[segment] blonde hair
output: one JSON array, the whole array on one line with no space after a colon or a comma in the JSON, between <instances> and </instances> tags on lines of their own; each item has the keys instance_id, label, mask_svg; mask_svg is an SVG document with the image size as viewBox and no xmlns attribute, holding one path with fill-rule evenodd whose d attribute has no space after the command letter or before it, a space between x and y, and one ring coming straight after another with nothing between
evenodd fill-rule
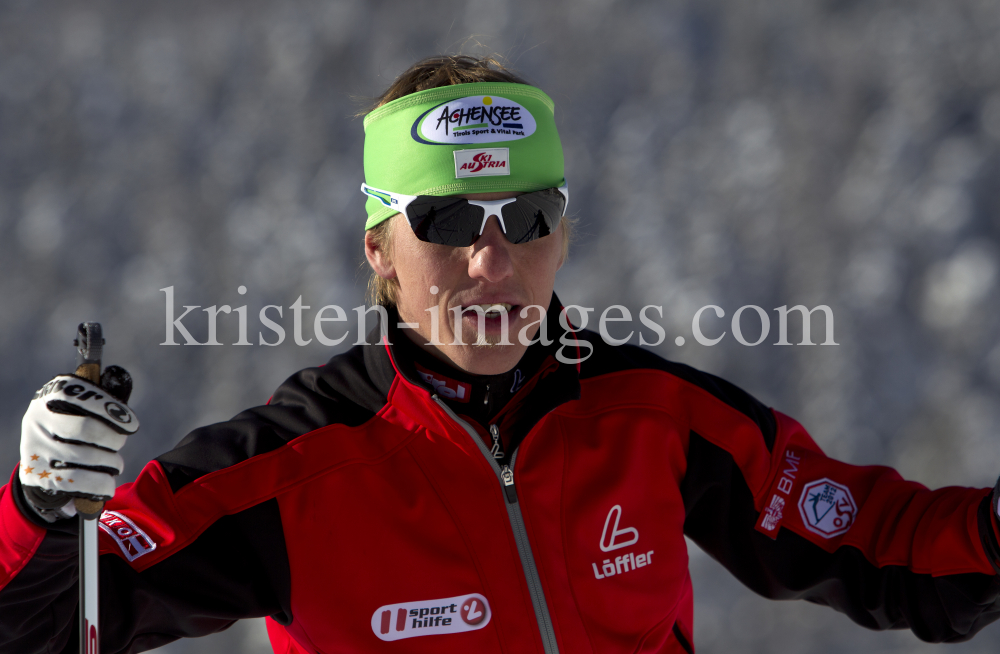
<instances>
[{"instance_id":1,"label":"blonde hair","mask_svg":"<svg viewBox=\"0 0 1000 654\"><path fill-rule=\"evenodd\" d=\"M367 288L367 298L370 306L381 305L386 307L395 306L399 281L395 278L389 279L381 277L372 268L369 278ZM392 260L392 226L400 214L396 214L368 230L376 247L388 261Z\"/></svg>"}]
</instances>

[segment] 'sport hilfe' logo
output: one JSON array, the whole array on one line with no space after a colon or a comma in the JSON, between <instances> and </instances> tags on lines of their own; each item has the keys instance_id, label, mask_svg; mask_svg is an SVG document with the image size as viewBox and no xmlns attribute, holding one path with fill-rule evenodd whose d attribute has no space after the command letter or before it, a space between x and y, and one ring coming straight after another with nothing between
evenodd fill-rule
<instances>
[{"instance_id":1,"label":"'sport hilfe' logo","mask_svg":"<svg viewBox=\"0 0 1000 654\"><path fill-rule=\"evenodd\" d=\"M420 144L471 144L501 142L521 139L532 135L536 129L536 121L527 109L513 100L495 96L470 96L452 100L432 108L417 118L411 129L411 137Z\"/></svg>"},{"instance_id":2,"label":"'sport hilfe' logo","mask_svg":"<svg viewBox=\"0 0 1000 654\"><path fill-rule=\"evenodd\" d=\"M485 597L479 594L469 594L461 596L430 600L393 604L380 607L373 613L371 624L374 634L383 641L392 641L421 636L459 633L481 629L489 623L491 616L491 610Z\"/></svg>"},{"instance_id":3,"label":"'sport hilfe' logo","mask_svg":"<svg viewBox=\"0 0 1000 654\"><path fill-rule=\"evenodd\" d=\"M829 479L825 478L810 483L804 486L798 506L803 523L808 530L825 538L831 538L847 532L853 523L859 510L848 488Z\"/></svg>"}]
</instances>

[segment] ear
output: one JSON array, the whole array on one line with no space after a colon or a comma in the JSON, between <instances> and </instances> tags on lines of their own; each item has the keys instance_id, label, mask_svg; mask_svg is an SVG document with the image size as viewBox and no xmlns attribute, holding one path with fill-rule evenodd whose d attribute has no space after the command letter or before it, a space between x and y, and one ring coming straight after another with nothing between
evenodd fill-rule
<instances>
[{"instance_id":1,"label":"ear","mask_svg":"<svg viewBox=\"0 0 1000 654\"><path fill-rule=\"evenodd\" d=\"M393 227L391 224L386 227L390 231L382 244L373 234L372 230L366 230L364 240L366 258L374 271L379 277L386 279L391 279L397 276L388 251L388 247L391 242L391 231ZM392 221L393 217L388 220Z\"/></svg>"}]
</instances>

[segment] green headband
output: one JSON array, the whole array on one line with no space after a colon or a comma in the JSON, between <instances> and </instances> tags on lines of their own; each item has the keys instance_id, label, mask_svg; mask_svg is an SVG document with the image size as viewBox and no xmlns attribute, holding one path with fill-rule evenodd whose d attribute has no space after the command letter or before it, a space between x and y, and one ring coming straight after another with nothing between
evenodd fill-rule
<instances>
[{"instance_id":1,"label":"green headband","mask_svg":"<svg viewBox=\"0 0 1000 654\"><path fill-rule=\"evenodd\" d=\"M554 103L543 91L523 84L484 82L439 87L404 96L375 109L364 120L365 137L364 154L365 181L369 186L407 195L432 195L441 196L494 191L533 191L560 186L565 182L563 154L554 119ZM396 213L384 200L370 195L366 203L367 218L366 229L370 229Z\"/></svg>"}]
</instances>

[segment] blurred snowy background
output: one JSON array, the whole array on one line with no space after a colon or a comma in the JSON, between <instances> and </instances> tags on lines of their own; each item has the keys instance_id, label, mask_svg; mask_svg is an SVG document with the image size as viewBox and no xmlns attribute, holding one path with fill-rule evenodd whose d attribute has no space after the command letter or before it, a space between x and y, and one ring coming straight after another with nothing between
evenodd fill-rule
<instances>
[{"instance_id":1,"label":"blurred snowy background","mask_svg":"<svg viewBox=\"0 0 1000 654\"><path fill-rule=\"evenodd\" d=\"M325 361L335 349L293 343L289 307L299 295L311 307L362 304L362 123L351 116L414 60L442 51L499 52L556 102L579 238L556 286L563 301L592 307L662 305L667 338L658 352L724 376L804 423L828 453L858 464L884 463L927 485L991 485L1000 471L1000 270L1000 0L784 0L388 1L237 1L140 3L4 0L0 5L0 263L0 470L15 467L20 418L34 390L74 362L70 338L81 319L102 321L107 337L106 362L124 364L136 378L133 404L145 427L126 447L127 480L191 429L266 401L275 385L301 367ZM938 652L906 632L870 633L832 611L803 603L773 603L755 597L692 546L698 652ZM285 306L286 341L279 347L236 346L235 316L220 316L219 347L163 346L167 286L174 286L176 305L248 305L251 341L256 342L258 309L268 304ZM777 346L775 306L828 304L834 312L836 346ZM161 648L168 654L269 651L261 621L248 621L220 635ZM728 321L737 308L753 304L771 312L771 334L756 348L737 344ZM705 348L691 337L691 316L706 303L724 307L725 320L704 316L706 334L729 332L719 345ZM951 652L994 652L999 632L996 626ZM198 341L206 340L205 317L197 308L185 321ZM744 314L744 336L754 342L755 314ZM812 340L825 337L817 317Z\"/></svg>"}]
</instances>

